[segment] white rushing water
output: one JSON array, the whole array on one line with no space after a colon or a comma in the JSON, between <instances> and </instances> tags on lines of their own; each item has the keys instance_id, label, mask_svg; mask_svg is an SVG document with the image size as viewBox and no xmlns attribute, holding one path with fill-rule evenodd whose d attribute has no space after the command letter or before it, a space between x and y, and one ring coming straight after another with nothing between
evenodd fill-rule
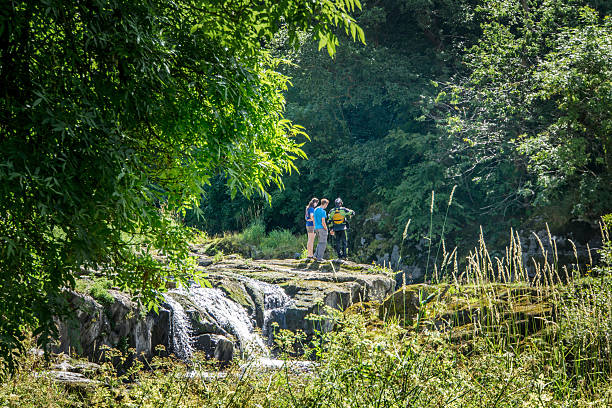
<instances>
[{"instance_id":1,"label":"white rushing water","mask_svg":"<svg viewBox=\"0 0 612 408\"><path fill-rule=\"evenodd\" d=\"M262 330L263 335L267 339L268 345L271 345L273 338L273 333L271 329L271 324L274 322L278 323L280 328L286 328L285 319L285 312L292 303L291 299L280 286L263 282L250 278L244 278L244 281L260 290L264 296L264 320Z\"/></svg>"},{"instance_id":2,"label":"white rushing water","mask_svg":"<svg viewBox=\"0 0 612 408\"><path fill-rule=\"evenodd\" d=\"M172 344L174 353L181 359L188 360L194 352L193 347L192 330L189 318L180 303L175 300L172 295L184 296L198 308L210 315L221 328L236 338L242 354L249 357L268 357L270 353L261 335L256 332L251 318L243 307L227 297L222 290L215 288L205 288L195 285L187 289L172 289L164 296L166 303L170 306L172 314L171 324ZM292 301L282 288L276 285L266 283L249 278L243 277L241 281L263 294L264 301L263 310L264 318L262 332L270 345L273 339L273 334L271 327L272 322L277 322L281 328L286 327L284 315Z\"/></svg>"},{"instance_id":3,"label":"white rushing water","mask_svg":"<svg viewBox=\"0 0 612 408\"><path fill-rule=\"evenodd\" d=\"M247 355L262 354L266 356L269 352L261 337L254 331L254 327L245 309L240 305L225 296L221 289L211 288L194 287L189 288L189 295L191 300L200 308L213 317L219 326L237 338L242 352Z\"/></svg>"},{"instance_id":4,"label":"white rushing water","mask_svg":"<svg viewBox=\"0 0 612 408\"><path fill-rule=\"evenodd\" d=\"M189 322L189 319L180 303L179 303L169 294L164 294L165 302L170 306L171 312L171 330L173 351L175 355L181 359L186 360L190 359L193 353L191 326ZM179 290L175 290L176 293Z\"/></svg>"}]
</instances>

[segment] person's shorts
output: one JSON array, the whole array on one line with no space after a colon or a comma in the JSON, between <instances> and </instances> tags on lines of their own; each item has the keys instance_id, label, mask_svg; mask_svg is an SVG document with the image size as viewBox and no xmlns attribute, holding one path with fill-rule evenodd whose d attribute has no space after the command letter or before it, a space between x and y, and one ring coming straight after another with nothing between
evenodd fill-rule
<instances>
[{"instance_id":1,"label":"person's shorts","mask_svg":"<svg viewBox=\"0 0 612 408\"><path fill-rule=\"evenodd\" d=\"M314 226L306 226L307 233L314 233Z\"/></svg>"}]
</instances>

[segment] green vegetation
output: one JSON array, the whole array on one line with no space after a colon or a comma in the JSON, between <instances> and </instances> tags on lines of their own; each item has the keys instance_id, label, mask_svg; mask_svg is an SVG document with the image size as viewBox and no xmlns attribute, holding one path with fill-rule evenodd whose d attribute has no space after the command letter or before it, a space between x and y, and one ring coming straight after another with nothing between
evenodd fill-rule
<instances>
[{"instance_id":1,"label":"green vegetation","mask_svg":"<svg viewBox=\"0 0 612 408\"><path fill-rule=\"evenodd\" d=\"M288 367L277 371L263 371L256 364L234 365L222 370L197 356L190 365L163 358L154 358L150 364L153 370L143 370L139 361L121 376L108 361L96 372L87 375L97 383L62 386L41 374L51 364L31 355L24 356L16 376L0 385L0 405L21 407L94 405L101 407L157 406L292 407L372 407L379 406L440 407L582 407L609 406L612 402L612 338L612 264L606 263L596 271L568 270L569 280L560 279L560 271L551 263L540 263L541 280L529 283L519 278L510 283L501 283L488 278L509 270L484 262L462 271L460 280L451 280L435 285L414 285L398 292L408 294L395 304L409 319L386 313L383 320L379 319L380 304L355 304L344 313L329 311L337 326L334 332L322 334L308 345L300 333L281 332L276 339L285 356L293 354L295 346L304 347L305 355L315 361L307 372ZM603 255L607 260L611 255L612 218L601 227L607 240ZM108 356L125 360L125 354L116 351Z\"/></svg>"},{"instance_id":2,"label":"green vegetation","mask_svg":"<svg viewBox=\"0 0 612 408\"><path fill-rule=\"evenodd\" d=\"M309 159L295 161L300 173L284 177L285 190L271 192L271 208L260 199L230 201L220 178L209 190L211 198L201 204L204 220L192 224L215 233L245 228L253 214L263 217L268 230L283 228L299 233L303 225L301 210L312 196L342 197L346 205L358 212L352 224L351 253L368 263L400 244L405 223L412 220L403 252L404 261L426 268L427 256L422 250L429 238L431 191L435 191L433 226L433 242L440 242L447 203L453 187L457 186L444 231L448 247L471 248L481 225L492 249L502 250L508 229L541 229L547 221L555 235L597 236L597 219L612 210L609 148L612 118L610 45L612 41L610 1L596 0L434 0L384 0L363 2L363 9L355 15L368 40L366 46L345 41L330 61L305 39L298 52L285 47L282 32L275 41L277 55L287 56L297 65L284 68L293 85L287 92L287 116L304 126L313 141L303 147Z\"/></svg>"},{"instance_id":3,"label":"green vegetation","mask_svg":"<svg viewBox=\"0 0 612 408\"><path fill-rule=\"evenodd\" d=\"M114 302L114 298L110 295L108 291L113 285L111 280L104 277L89 279L80 279L76 281L75 288L76 291L82 293L86 293L92 296L96 300L101 303L106 304Z\"/></svg>"},{"instance_id":4,"label":"green vegetation","mask_svg":"<svg viewBox=\"0 0 612 408\"><path fill-rule=\"evenodd\" d=\"M204 239L205 250L207 254L213 256L219 253L232 254L239 254L247 258L269 259L276 258L295 258L297 253L300 257L306 245L306 235L301 236L297 236L288 230L276 230L266 233L265 226L260 219L257 219L240 233L226 233L221 237Z\"/></svg>"},{"instance_id":5,"label":"green vegetation","mask_svg":"<svg viewBox=\"0 0 612 408\"><path fill-rule=\"evenodd\" d=\"M486 406L612 406L612 215L612 165L612 4L604 0L368 0L229 0L90 0L12 0L0 9L0 379L0 406L251 406L255 407ZM105 304L114 300L108 290L114 286L133 295L141 310L156 308L168 281L180 285L196 278L188 242L199 240L216 263L236 252L247 258L293 258L304 254L303 208L312 196L343 199L357 213L350 230L351 257L368 263L394 251L403 262L423 267L425 284L404 286L383 302L353 305L347 313L334 315L338 329L304 345L301 333L280 333L278 348L295 357L295 345L316 363L308 374L286 370L271 373L231 366L218 378L204 382L186 375L192 368L218 370L198 358L190 366L167 359L153 359L147 372L139 361L128 368L128 337L121 337L114 360L90 375L98 382L68 387L32 373L48 370L50 362L24 352L35 344L42 348L57 331L55 321L71 312L63 291L77 288ZM553 235L582 234L586 241L596 236L600 217L603 242L599 260L583 262L560 260ZM548 251L536 233L541 256L524 258L520 232L547 223ZM316 264L316 268L336 274L333 263ZM371 272L393 274L389 268L374 265ZM226 287L242 304L239 287ZM188 226L207 232L198 237Z\"/></svg>"},{"instance_id":6,"label":"green vegetation","mask_svg":"<svg viewBox=\"0 0 612 408\"><path fill-rule=\"evenodd\" d=\"M132 290L142 303L152 308L168 276L183 282L191 276L190 263L186 263L188 234L173 218L197 202L214 175L223 174L230 194L258 192L264 196L271 185L282 186L281 176L295 168L294 159L305 157L296 138L304 132L284 117L287 78L278 72L279 62L264 47L283 26L290 43L297 43L297 32L308 32L333 55L338 39L332 28L340 26L363 41L363 34L350 14L360 4L353 0L306 5L299 1L223 2L105 0L89 2L27 0L7 3L0 14L0 272L0 369L11 368L25 330L32 328L43 343L55 330L52 317L67 311L60 290L74 286L74 273L81 268L103 270L119 288Z\"/></svg>"}]
</instances>

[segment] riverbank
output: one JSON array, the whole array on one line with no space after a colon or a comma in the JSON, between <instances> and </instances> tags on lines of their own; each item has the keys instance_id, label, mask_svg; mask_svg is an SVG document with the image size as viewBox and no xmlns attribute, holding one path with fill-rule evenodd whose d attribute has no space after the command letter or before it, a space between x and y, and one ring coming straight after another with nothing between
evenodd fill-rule
<instances>
[{"instance_id":1,"label":"riverbank","mask_svg":"<svg viewBox=\"0 0 612 408\"><path fill-rule=\"evenodd\" d=\"M107 352L105 360L94 366L59 355L46 362L39 353L27 353L15 376L0 386L0 406L17 407L202 407L342 407L408 406L431 407L596 407L612 405L610 337L612 330L612 276L609 269L600 269L566 284L530 286L517 282L512 284L488 283L417 285L401 288L381 302L356 303L343 312L330 310L326 318L334 322L334 329L305 342L303 333L280 330L275 339L280 358L291 362L297 346L301 348L299 360L310 361L305 369L295 369L296 363L265 368L254 360L234 359L224 367L196 351L188 362L171 357L156 357L126 365L128 353L117 350ZM68 381L55 373L63 362L65 370L79 374L80 381Z\"/></svg>"}]
</instances>

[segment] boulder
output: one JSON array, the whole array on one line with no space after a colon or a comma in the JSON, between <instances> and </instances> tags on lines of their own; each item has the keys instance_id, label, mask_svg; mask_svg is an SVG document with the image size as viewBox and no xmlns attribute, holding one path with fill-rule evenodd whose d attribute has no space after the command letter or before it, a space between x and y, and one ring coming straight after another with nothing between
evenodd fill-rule
<instances>
[{"instance_id":1,"label":"boulder","mask_svg":"<svg viewBox=\"0 0 612 408\"><path fill-rule=\"evenodd\" d=\"M59 340L54 344L50 345L49 350L55 353L75 354L87 357L93 361L98 361L103 355L103 346L121 349L126 352L128 348L134 349L136 355L143 354L148 357L153 355L157 346L162 345L168 349L169 311L163 308L159 308L159 315L152 312L143 314L140 308L124 293L114 290L107 290L113 300L103 305L88 295L67 290L65 294L69 306L74 312L71 316L61 319L55 319L59 334Z\"/></svg>"},{"instance_id":2,"label":"boulder","mask_svg":"<svg viewBox=\"0 0 612 408\"><path fill-rule=\"evenodd\" d=\"M420 299L427 296L426 289L423 285L412 285L408 286L404 286L386 298L383 301L379 309L379 319L384 320L391 318L398 318L401 324L406 325L410 325L417 315L420 307Z\"/></svg>"},{"instance_id":3,"label":"boulder","mask_svg":"<svg viewBox=\"0 0 612 408\"><path fill-rule=\"evenodd\" d=\"M220 335L210 334L204 334L196 337L194 340L194 348L204 352L208 358L213 358L221 362L229 362L233 359L235 346L234 343L225 337Z\"/></svg>"}]
</instances>

